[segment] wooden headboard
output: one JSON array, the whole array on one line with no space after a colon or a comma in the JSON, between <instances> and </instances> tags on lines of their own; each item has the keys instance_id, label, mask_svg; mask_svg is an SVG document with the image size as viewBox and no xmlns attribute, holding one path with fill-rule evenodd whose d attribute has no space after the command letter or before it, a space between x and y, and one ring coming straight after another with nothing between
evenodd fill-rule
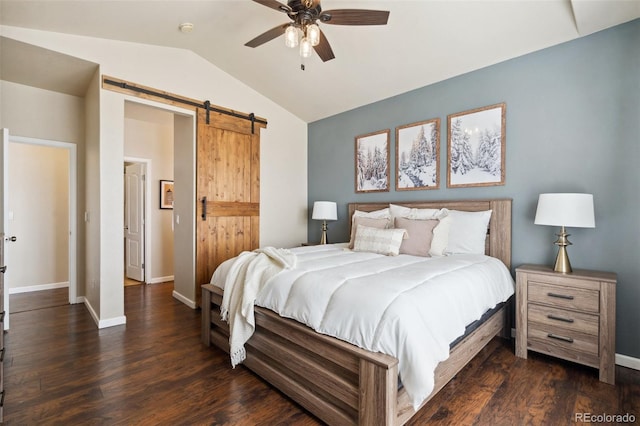
<instances>
[{"instance_id":1,"label":"wooden headboard","mask_svg":"<svg viewBox=\"0 0 640 426\"><path fill-rule=\"evenodd\" d=\"M348 203L350 218L356 210L368 212L385 208L390 204L394 204L411 208L432 208L436 209L445 208L452 210L471 211L479 211L492 210L492 213L487 235L485 253L490 256L500 259L510 270L511 266L511 213L512 199L486 199L484 200L467 200L399 202Z\"/></svg>"}]
</instances>

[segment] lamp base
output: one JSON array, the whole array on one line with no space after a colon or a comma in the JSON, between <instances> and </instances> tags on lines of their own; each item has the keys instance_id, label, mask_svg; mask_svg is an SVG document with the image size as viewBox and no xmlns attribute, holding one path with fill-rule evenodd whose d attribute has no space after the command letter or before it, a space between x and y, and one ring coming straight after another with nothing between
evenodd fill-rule
<instances>
[{"instance_id":1,"label":"lamp base","mask_svg":"<svg viewBox=\"0 0 640 426\"><path fill-rule=\"evenodd\" d=\"M559 246L559 248L554 267L554 271L565 274L567 273L571 273L572 271L571 265L568 256L566 248L568 245L572 245L572 243L568 241L567 237L570 235L565 232L565 227L563 226L561 227L561 231L558 235L557 233L558 239L553 243Z\"/></svg>"},{"instance_id":2,"label":"lamp base","mask_svg":"<svg viewBox=\"0 0 640 426\"><path fill-rule=\"evenodd\" d=\"M328 243L327 238L327 225L325 220L323 220L322 228L321 239L319 243L321 245L327 244Z\"/></svg>"}]
</instances>

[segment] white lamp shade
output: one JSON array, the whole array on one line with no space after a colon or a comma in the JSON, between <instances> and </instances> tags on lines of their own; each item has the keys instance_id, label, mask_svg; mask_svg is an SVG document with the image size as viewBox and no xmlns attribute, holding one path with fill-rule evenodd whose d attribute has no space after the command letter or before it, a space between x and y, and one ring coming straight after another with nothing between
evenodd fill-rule
<instances>
[{"instance_id":1,"label":"white lamp shade","mask_svg":"<svg viewBox=\"0 0 640 426\"><path fill-rule=\"evenodd\" d=\"M313 206L312 219L317 220L337 220L337 205L335 202L325 201L316 201Z\"/></svg>"},{"instance_id":2,"label":"white lamp shade","mask_svg":"<svg viewBox=\"0 0 640 426\"><path fill-rule=\"evenodd\" d=\"M570 227L595 228L595 224L593 198L593 194L569 193L548 193L546 194L540 194L534 223L540 225L563 226Z\"/></svg>"}]
</instances>

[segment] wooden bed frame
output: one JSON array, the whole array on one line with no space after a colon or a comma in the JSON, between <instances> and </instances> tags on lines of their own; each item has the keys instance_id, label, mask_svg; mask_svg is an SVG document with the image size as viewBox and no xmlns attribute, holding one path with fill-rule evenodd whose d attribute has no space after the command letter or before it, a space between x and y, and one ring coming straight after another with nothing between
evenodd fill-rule
<instances>
[{"instance_id":1,"label":"wooden bed frame","mask_svg":"<svg viewBox=\"0 0 640 426\"><path fill-rule=\"evenodd\" d=\"M281 317L267 309L255 307L256 331L246 345L247 357L243 364L328 424L401 425L407 422L415 413L404 388L398 389L398 360L392 356L371 352L335 338L320 334L300 323ZM418 208L444 208L468 211L493 210L486 240L486 253L503 261L510 269L511 257L511 199L492 199L487 200L453 201L399 202L394 204ZM510 336L510 326L507 304L453 348L448 359L439 364L435 372L435 387L429 398L422 403L421 408L442 388L496 335ZM202 296L202 342L208 346L212 344L228 352L228 324L220 319L221 289L206 283ZM387 207L389 203L349 203L350 216L356 210L371 211Z\"/></svg>"}]
</instances>

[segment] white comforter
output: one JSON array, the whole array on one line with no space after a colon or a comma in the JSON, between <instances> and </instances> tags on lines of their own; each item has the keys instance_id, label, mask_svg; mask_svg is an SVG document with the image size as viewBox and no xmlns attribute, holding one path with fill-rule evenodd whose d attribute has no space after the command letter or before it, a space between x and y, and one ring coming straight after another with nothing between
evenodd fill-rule
<instances>
[{"instance_id":1,"label":"white comforter","mask_svg":"<svg viewBox=\"0 0 640 426\"><path fill-rule=\"evenodd\" d=\"M400 378L416 409L434 388L434 372L438 363L448 358L450 343L463 334L466 326L481 317L484 312L509 298L514 292L513 280L507 268L497 259L482 255L459 255L444 257L427 258L404 255L388 256L345 250L341 244L295 248L291 250L297 257L296 269L284 270L266 281L257 296L256 305L271 309L282 316L295 319L321 333L333 336L371 351L392 355L398 359ZM214 284L223 286L224 281L218 280Z\"/></svg>"}]
</instances>

